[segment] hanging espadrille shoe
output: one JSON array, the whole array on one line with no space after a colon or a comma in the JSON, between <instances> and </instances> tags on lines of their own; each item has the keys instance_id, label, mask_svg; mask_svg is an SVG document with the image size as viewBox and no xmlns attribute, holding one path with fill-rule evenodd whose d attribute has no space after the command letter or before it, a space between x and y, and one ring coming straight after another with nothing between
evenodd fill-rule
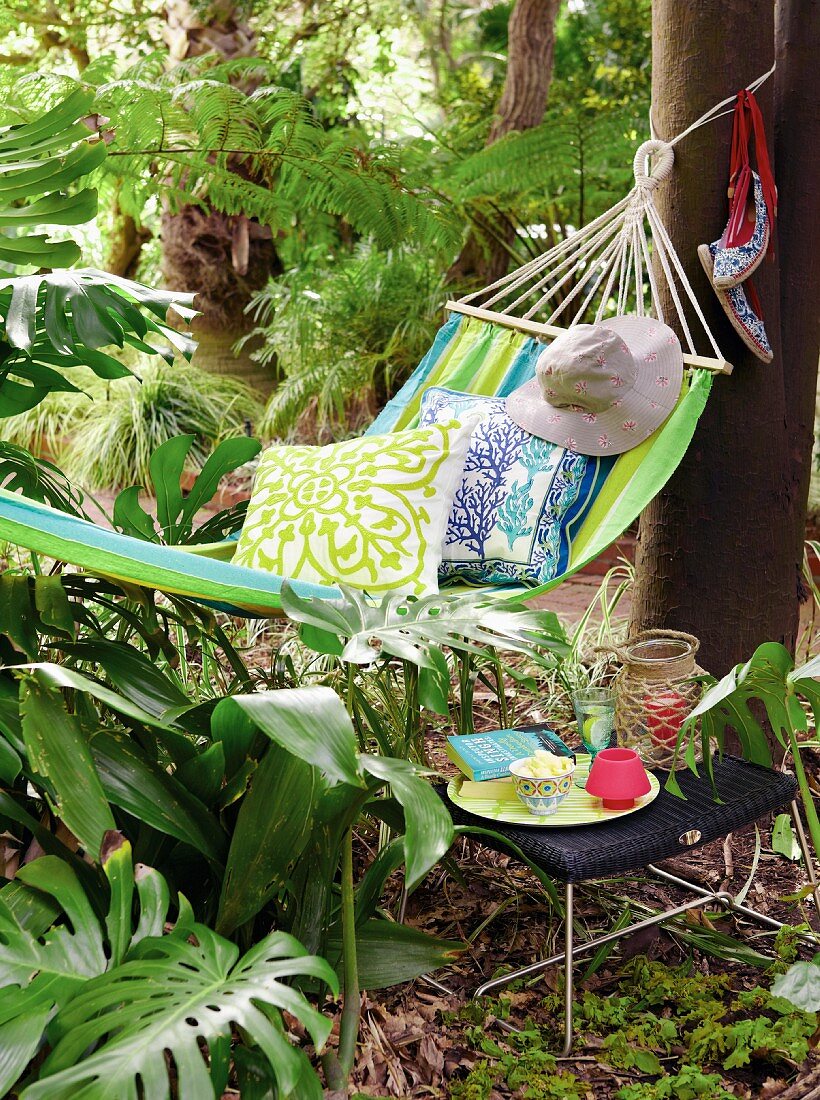
<instances>
[{"instance_id":1,"label":"hanging espadrille shoe","mask_svg":"<svg viewBox=\"0 0 820 1100\"><path fill-rule=\"evenodd\" d=\"M761 310L759 300L751 282L747 282L745 287L739 285L725 290L714 287L718 299L728 318L745 345L764 363L770 363L774 357L761 316ZM707 275L714 286L713 275L714 260L718 244L714 243L709 245L699 245L697 252Z\"/></svg>"},{"instance_id":2,"label":"hanging espadrille shoe","mask_svg":"<svg viewBox=\"0 0 820 1100\"><path fill-rule=\"evenodd\" d=\"M776 216L777 193L770 165L762 113L753 93L744 89L738 92L734 112L728 196L730 200L729 218L722 236L709 247L714 260L712 281L716 290L727 290L739 285L753 273L768 252L773 255L772 235ZM751 169L750 154L753 141L758 171Z\"/></svg>"},{"instance_id":3,"label":"hanging espadrille shoe","mask_svg":"<svg viewBox=\"0 0 820 1100\"><path fill-rule=\"evenodd\" d=\"M722 237L711 246L714 250L713 284L716 289L728 289L736 286L749 277L764 259L770 241L770 227L766 203L760 178L756 172L750 170L752 187L747 189L746 201L735 204Z\"/></svg>"}]
</instances>

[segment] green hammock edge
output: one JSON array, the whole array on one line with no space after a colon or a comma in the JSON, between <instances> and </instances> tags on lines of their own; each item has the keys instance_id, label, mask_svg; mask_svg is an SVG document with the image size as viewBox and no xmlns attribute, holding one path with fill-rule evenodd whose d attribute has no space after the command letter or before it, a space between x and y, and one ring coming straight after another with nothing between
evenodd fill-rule
<instances>
[{"instance_id":1,"label":"green hammock edge","mask_svg":"<svg viewBox=\"0 0 820 1100\"><path fill-rule=\"evenodd\" d=\"M224 542L190 549L160 546L112 532L0 489L0 540L64 562L90 573L210 603L227 610L261 617L281 613L281 578L214 559L224 556L228 548ZM548 592L601 554L631 524L665 484L685 454L711 390L712 374L695 370L688 389L665 424L652 439L643 455L643 446L620 460L611 473L612 485L606 487L577 535L570 566L565 573L535 588L486 588L487 594L521 603ZM338 589L294 580L290 584L299 595L323 599L339 597ZM113 544L117 549L90 544L100 540ZM639 458L638 468L630 469L630 461Z\"/></svg>"}]
</instances>

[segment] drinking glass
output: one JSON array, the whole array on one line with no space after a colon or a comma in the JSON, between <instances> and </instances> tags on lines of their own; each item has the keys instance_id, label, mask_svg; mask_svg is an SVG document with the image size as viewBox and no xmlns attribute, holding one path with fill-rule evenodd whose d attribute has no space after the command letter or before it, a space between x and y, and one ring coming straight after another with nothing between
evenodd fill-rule
<instances>
[{"instance_id":1,"label":"drinking glass","mask_svg":"<svg viewBox=\"0 0 820 1100\"><path fill-rule=\"evenodd\" d=\"M590 765L599 751L610 746L614 728L615 702L614 690L606 687L589 687L572 692L572 700L577 722L579 735L585 751L590 755ZM585 786L586 775L576 777L577 786Z\"/></svg>"}]
</instances>

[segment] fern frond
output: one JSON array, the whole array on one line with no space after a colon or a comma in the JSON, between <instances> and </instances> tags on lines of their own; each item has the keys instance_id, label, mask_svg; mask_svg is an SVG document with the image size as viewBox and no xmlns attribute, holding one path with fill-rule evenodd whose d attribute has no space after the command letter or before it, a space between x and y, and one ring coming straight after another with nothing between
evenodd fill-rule
<instances>
[{"instance_id":1,"label":"fern frond","mask_svg":"<svg viewBox=\"0 0 820 1100\"><path fill-rule=\"evenodd\" d=\"M383 401L405 379L427 349L439 320L445 294L440 272L427 255L399 248L385 254L368 245L319 273L294 271L270 282L248 307L257 324L251 339L262 338L262 347L252 355L261 363L275 360L281 377L261 425L262 435L282 436L308 408L315 410L316 426L342 433L346 430L345 410L353 399Z\"/></svg>"},{"instance_id":2,"label":"fern frond","mask_svg":"<svg viewBox=\"0 0 820 1100\"><path fill-rule=\"evenodd\" d=\"M227 63L210 56L188 59L167 73L154 53L111 80L110 70L98 70L94 106L110 139L109 154L95 181L103 189L116 185L120 208L138 220L158 193L175 209L187 203L209 204L227 215L242 213L278 230L321 211L346 220L355 231L385 247L412 241L443 252L457 245L461 229L447 202L429 192L421 173L411 179L398 152L386 145L374 146L369 136L353 129L324 130L309 102L295 92L268 82L247 92L232 82L239 74L255 80L271 77L270 67L252 58ZM24 114L65 90L66 79L35 73L18 89L9 89L10 110Z\"/></svg>"}]
</instances>

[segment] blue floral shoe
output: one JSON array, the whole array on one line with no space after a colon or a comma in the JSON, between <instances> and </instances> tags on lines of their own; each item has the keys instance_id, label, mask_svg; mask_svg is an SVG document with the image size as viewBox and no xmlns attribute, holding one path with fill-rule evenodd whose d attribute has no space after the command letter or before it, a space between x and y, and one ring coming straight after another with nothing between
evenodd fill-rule
<instances>
[{"instance_id":1,"label":"blue floral shoe","mask_svg":"<svg viewBox=\"0 0 820 1100\"><path fill-rule=\"evenodd\" d=\"M765 257L769 244L771 230L767 206L760 177L756 172L750 171L752 190L742 211L733 212L720 240L709 246L714 252L713 284L716 289L728 289L738 285L752 274ZM731 247L727 243L730 238L733 242ZM741 222L737 215L743 216Z\"/></svg>"},{"instance_id":2,"label":"blue floral shoe","mask_svg":"<svg viewBox=\"0 0 820 1100\"><path fill-rule=\"evenodd\" d=\"M774 357L762 319L758 314L760 310L753 287L749 284L750 297L754 300L757 312L752 308L743 287L739 285L726 290L717 287L714 282L713 273L718 247L717 243L698 246L698 255L707 275L712 283L719 301L732 325L746 346L763 362L770 363Z\"/></svg>"}]
</instances>

